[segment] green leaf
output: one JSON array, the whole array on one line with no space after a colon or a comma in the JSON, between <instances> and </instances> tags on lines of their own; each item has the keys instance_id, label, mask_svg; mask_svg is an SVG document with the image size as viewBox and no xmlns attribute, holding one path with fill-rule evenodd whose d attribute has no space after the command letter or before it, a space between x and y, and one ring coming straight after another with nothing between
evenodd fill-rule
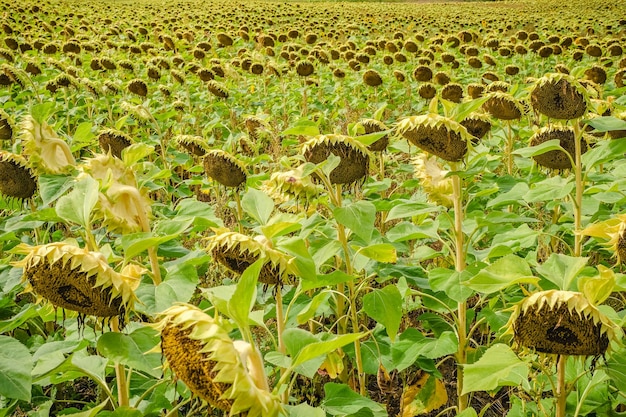
<instances>
[{"instance_id":1,"label":"green leaf","mask_svg":"<svg viewBox=\"0 0 626 417\"><path fill-rule=\"evenodd\" d=\"M124 163L127 167L131 167L144 158L154 153L155 150L153 146L144 143L138 142L140 143L135 143L123 149L122 154L122 159Z\"/></svg>"},{"instance_id":2,"label":"green leaf","mask_svg":"<svg viewBox=\"0 0 626 417\"><path fill-rule=\"evenodd\" d=\"M93 126L91 122L83 122L78 125L75 132L73 136L72 147L72 151L75 151L93 144L92 139L96 136L92 131Z\"/></svg>"},{"instance_id":3,"label":"green leaf","mask_svg":"<svg viewBox=\"0 0 626 417\"><path fill-rule=\"evenodd\" d=\"M491 199L487 203L487 207L497 208L514 204L519 205L523 198L529 191L529 186L525 182L521 182L514 185L509 191L502 193Z\"/></svg>"},{"instance_id":4,"label":"green leaf","mask_svg":"<svg viewBox=\"0 0 626 417\"><path fill-rule=\"evenodd\" d=\"M403 242L408 240L425 239L436 238L438 235L439 222L428 219L419 225L404 221L399 223L387 231L386 238L393 242Z\"/></svg>"},{"instance_id":5,"label":"green leaf","mask_svg":"<svg viewBox=\"0 0 626 417\"><path fill-rule=\"evenodd\" d=\"M578 289L592 305L597 305L603 303L611 294L614 291L616 282L613 270L600 265L599 267L600 274L595 277L580 277L578 280Z\"/></svg>"},{"instance_id":6,"label":"green leaf","mask_svg":"<svg viewBox=\"0 0 626 417\"><path fill-rule=\"evenodd\" d=\"M429 283L432 289L436 291L443 291L450 298L458 302L463 302L473 294L473 290L463 283L470 278L471 273L467 270L460 272L451 269L439 268L435 268L429 271Z\"/></svg>"},{"instance_id":7,"label":"green leaf","mask_svg":"<svg viewBox=\"0 0 626 417\"><path fill-rule=\"evenodd\" d=\"M261 227L262 234L269 239L276 237L284 236L284 235L295 232L301 229L302 227L301 223L287 221L275 222L277 223L272 222L271 223Z\"/></svg>"},{"instance_id":8,"label":"green leaf","mask_svg":"<svg viewBox=\"0 0 626 417\"><path fill-rule=\"evenodd\" d=\"M604 132L622 130L626 130L626 121L613 116L604 116L585 120L582 122L591 126L598 132Z\"/></svg>"},{"instance_id":9,"label":"green leaf","mask_svg":"<svg viewBox=\"0 0 626 417\"><path fill-rule=\"evenodd\" d=\"M502 344L495 344L489 348L479 360L473 364L465 365L463 379L463 390L462 395L475 391L491 391L504 386L522 386L526 388L529 384L528 379L529 368L528 364L519 359L509 346Z\"/></svg>"},{"instance_id":10,"label":"green leaf","mask_svg":"<svg viewBox=\"0 0 626 417\"><path fill-rule=\"evenodd\" d=\"M306 403L302 403L296 406L287 406L288 412L288 417L326 417L326 414L324 410L320 408L315 408L311 406Z\"/></svg>"},{"instance_id":11,"label":"green leaf","mask_svg":"<svg viewBox=\"0 0 626 417\"><path fill-rule=\"evenodd\" d=\"M330 340L313 343L308 344L300 350L298 354L293 359L292 366L296 366L304 363L319 356L327 354L348 344L356 341L365 336L366 333L355 333L351 334L346 334L338 336Z\"/></svg>"},{"instance_id":12,"label":"green leaf","mask_svg":"<svg viewBox=\"0 0 626 417\"><path fill-rule=\"evenodd\" d=\"M387 417L387 413L384 406L360 395L352 390L347 384L326 383L324 386L325 396L322 406L329 415L336 416L345 416L352 415L359 412L363 409L367 409L371 411L375 417Z\"/></svg>"},{"instance_id":13,"label":"green leaf","mask_svg":"<svg viewBox=\"0 0 626 417\"><path fill-rule=\"evenodd\" d=\"M626 392L626 347L622 346L617 350L612 352L610 358L606 361L606 365L604 369L611 378L612 382L617 388L620 392Z\"/></svg>"},{"instance_id":14,"label":"green leaf","mask_svg":"<svg viewBox=\"0 0 626 417\"><path fill-rule=\"evenodd\" d=\"M274 202L268 195L261 191L250 187L241 200L242 209L260 224L265 225L270 217L272 212L274 209Z\"/></svg>"},{"instance_id":15,"label":"green leaf","mask_svg":"<svg viewBox=\"0 0 626 417\"><path fill-rule=\"evenodd\" d=\"M315 136L320 134L319 128L317 123L304 118L301 118L291 127L282 132L282 135L296 135L311 136Z\"/></svg>"},{"instance_id":16,"label":"green leaf","mask_svg":"<svg viewBox=\"0 0 626 417\"><path fill-rule=\"evenodd\" d=\"M32 106L30 113L34 120L41 124L47 121L47 120L54 112L54 108L56 103L53 101L50 101Z\"/></svg>"},{"instance_id":17,"label":"green leaf","mask_svg":"<svg viewBox=\"0 0 626 417\"><path fill-rule=\"evenodd\" d=\"M97 181L88 175L75 184L74 188L69 194L59 198L56 204L56 211L58 216L67 221L75 223L87 228L91 228L90 219L91 213L98 200L99 190L99 186Z\"/></svg>"},{"instance_id":18,"label":"green leaf","mask_svg":"<svg viewBox=\"0 0 626 417\"><path fill-rule=\"evenodd\" d=\"M369 134L357 135L353 137L354 140L359 142L366 146L368 146L374 143L383 137L387 135L392 133L392 130L386 130L384 131L371 133Z\"/></svg>"},{"instance_id":19,"label":"green leaf","mask_svg":"<svg viewBox=\"0 0 626 417\"><path fill-rule=\"evenodd\" d=\"M517 256L511 254L499 259L490 265L483 269L477 274L466 282L465 285L480 293L487 294L492 294L515 284L526 283L537 284L539 278L533 276L529 265L525 260Z\"/></svg>"},{"instance_id":20,"label":"green leaf","mask_svg":"<svg viewBox=\"0 0 626 417\"><path fill-rule=\"evenodd\" d=\"M418 202L411 201L403 203L393 206L385 219L387 221L416 216L433 212L438 211L438 207L431 204L424 203Z\"/></svg>"},{"instance_id":21,"label":"green leaf","mask_svg":"<svg viewBox=\"0 0 626 417\"><path fill-rule=\"evenodd\" d=\"M339 223L349 228L352 232L365 241L367 245L370 241L374 230L374 226L376 215L376 208L373 203L366 201L359 201L344 207L338 207L333 210L333 214L337 221Z\"/></svg>"},{"instance_id":22,"label":"green leaf","mask_svg":"<svg viewBox=\"0 0 626 417\"><path fill-rule=\"evenodd\" d=\"M147 327L143 327L134 331L128 335L115 332L109 332L105 333L98 339L97 348L101 355L111 360L117 364L122 364L126 366L146 373L156 378L160 377L162 370L160 369L161 363L161 355L157 353L146 353L159 344L159 333L155 330Z\"/></svg>"},{"instance_id":23,"label":"green leaf","mask_svg":"<svg viewBox=\"0 0 626 417\"><path fill-rule=\"evenodd\" d=\"M109 400L107 399L103 401L103 402L96 406L92 408L87 409L80 412L69 414L62 414L64 415L68 415L74 417L95 417L96 415L101 416L100 412L108 403L109 405Z\"/></svg>"},{"instance_id":24,"label":"green leaf","mask_svg":"<svg viewBox=\"0 0 626 417\"><path fill-rule=\"evenodd\" d=\"M453 110L451 114L451 118L460 123L468 116L473 112L477 111L489 98L488 96L484 96L479 98L464 102L454 106Z\"/></svg>"},{"instance_id":25,"label":"green leaf","mask_svg":"<svg viewBox=\"0 0 626 417\"><path fill-rule=\"evenodd\" d=\"M552 139L554 140L549 140L538 145L532 146L527 147L516 150L512 153L526 158L528 158L541 155L551 151L558 150L565 152L565 149L560 146L560 139Z\"/></svg>"},{"instance_id":26,"label":"green leaf","mask_svg":"<svg viewBox=\"0 0 626 417\"><path fill-rule=\"evenodd\" d=\"M0 335L0 376L0 395L9 398L17 399L30 402L31 398L31 388L32 382L31 371L33 367L33 360L28 348L17 340L11 337Z\"/></svg>"},{"instance_id":27,"label":"green leaf","mask_svg":"<svg viewBox=\"0 0 626 417\"><path fill-rule=\"evenodd\" d=\"M295 357L303 348L309 344L316 343L320 340L313 335L313 334L305 330L300 328L295 327L293 328L287 328L283 333L283 340L285 344L286 351L290 356Z\"/></svg>"},{"instance_id":28,"label":"green leaf","mask_svg":"<svg viewBox=\"0 0 626 417\"><path fill-rule=\"evenodd\" d=\"M299 325L303 324L307 322L315 316L318 308L324 303L326 303L331 294L329 290L324 290L314 296L312 300L299 312L297 316L297 321Z\"/></svg>"},{"instance_id":29,"label":"green leaf","mask_svg":"<svg viewBox=\"0 0 626 417\"><path fill-rule=\"evenodd\" d=\"M327 286L331 287L341 283L349 282L355 280L357 277L353 275L349 275L344 272L339 270L336 270L331 273L322 275L316 275L315 279L301 279L301 285L303 290L308 290L322 287Z\"/></svg>"},{"instance_id":30,"label":"green leaf","mask_svg":"<svg viewBox=\"0 0 626 417\"><path fill-rule=\"evenodd\" d=\"M277 244L277 248L294 257L294 266L297 271L297 276L304 280L316 281L317 273L316 265L308 250L307 245L303 239L295 236L294 238L284 239Z\"/></svg>"},{"instance_id":31,"label":"green leaf","mask_svg":"<svg viewBox=\"0 0 626 417\"><path fill-rule=\"evenodd\" d=\"M380 243L358 248L357 253L375 261L379 262L388 263L394 263L397 261L397 257L396 250L394 246L388 243ZM358 247L352 247L355 249Z\"/></svg>"},{"instance_id":32,"label":"green leaf","mask_svg":"<svg viewBox=\"0 0 626 417\"><path fill-rule=\"evenodd\" d=\"M583 257L572 257L564 254L552 253L547 260L536 268L537 272L545 278L556 285L559 290L577 290L575 279L577 276L587 264L589 258Z\"/></svg>"},{"instance_id":33,"label":"green leaf","mask_svg":"<svg viewBox=\"0 0 626 417\"><path fill-rule=\"evenodd\" d=\"M377 289L367 294L363 298L363 309L366 314L384 326L391 341L395 341L402 317L402 312L403 298L396 286L392 285L388 285L381 289Z\"/></svg>"},{"instance_id":34,"label":"green leaf","mask_svg":"<svg viewBox=\"0 0 626 417\"><path fill-rule=\"evenodd\" d=\"M460 413L457 414L456 417L478 417L478 415L474 408L470 407L468 408L467 408ZM507 416L509 415L508 413Z\"/></svg>"},{"instance_id":35,"label":"green leaf","mask_svg":"<svg viewBox=\"0 0 626 417\"><path fill-rule=\"evenodd\" d=\"M437 359L456 352L458 348L458 341L454 332L446 331L436 338L425 338L417 344L418 349L415 350L415 355L424 357L430 359Z\"/></svg>"},{"instance_id":36,"label":"green leaf","mask_svg":"<svg viewBox=\"0 0 626 417\"><path fill-rule=\"evenodd\" d=\"M256 288L260 271L265 261L264 259L259 259L244 271L237 283L235 291L232 298L228 301L228 311L231 318L237 323L240 328L247 328L249 321L248 317L254 305L256 294Z\"/></svg>"},{"instance_id":37,"label":"green leaf","mask_svg":"<svg viewBox=\"0 0 626 417\"><path fill-rule=\"evenodd\" d=\"M40 175L38 178L39 190L43 205L46 206L55 201L69 189L73 183L71 177L62 175Z\"/></svg>"},{"instance_id":38,"label":"green leaf","mask_svg":"<svg viewBox=\"0 0 626 417\"><path fill-rule=\"evenodd\" d=\"M622 159L622 155L626 152L626 140L620 139L616 140L607 140L596 143L594 147L582 155L582 163L585 168L590 169L596 166L610 161Z\"/></svg>"},{"instance_id":39,"label":"green leaf","mask_svg":"<svg viewBox=\"0 0 626 417\"><path fill-rule=\"evenodd\" d=\"M530 189L523 197L524 201L531 203L546 201L552 201L562 199L571 193L575 185L568 177L554 176L533 184Z\"/></svg>"},{"instance_id":40,"label":"green leaf","mask_svg":"<svg viewBox=\"0 0 626 417\"><path fill-rule=\"evenodd\" d=\"M148 249L162 244L177 238L180 234L176 234L161 236L155 236L151 233L140 232L131 234L123 235L121 239L122 248L124 249L124 255L127 260L129 260L139 255Z\"/></svg>"}]
</instances>

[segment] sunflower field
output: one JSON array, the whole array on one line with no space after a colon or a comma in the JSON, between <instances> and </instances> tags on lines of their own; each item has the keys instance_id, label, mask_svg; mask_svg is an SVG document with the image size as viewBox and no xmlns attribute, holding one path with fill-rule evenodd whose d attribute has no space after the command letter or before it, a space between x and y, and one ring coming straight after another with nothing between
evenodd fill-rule
<instances>
[{"instance_id":1,"label":"sunflower field","mask_svg":"<svg viewBox=\"0 0 626 417\"><path fill-rule=\"evenodd\" d=\"M441 416L626 416L626 274L626 2L591 0L511 0L484 2L366 2L186 0L0 0L0 416L161 416L328 417Z\"/></svg>"}]
</instances>

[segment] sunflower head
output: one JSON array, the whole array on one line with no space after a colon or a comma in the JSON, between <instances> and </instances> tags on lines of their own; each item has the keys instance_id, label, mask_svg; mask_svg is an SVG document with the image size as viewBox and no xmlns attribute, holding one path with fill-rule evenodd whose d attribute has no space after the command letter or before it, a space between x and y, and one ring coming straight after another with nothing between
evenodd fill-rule
<instances>
[{"instance_id":1,"label":"sunflower head","mask_svg":"<svg viewBox=\"0 0 626 417\"><path fill-rule=\"evenodd\" d=\"M25 200L31 198L34 194L37 187L37 183L34 175L27 165L27 161L22 156L0 151L0 194L10 198L21 200Z\"/></svg>"},{"instance_id":2,"label":"sunflower head","mask_svg":"<svg viewBox=\"0 0 626 417\"><path fill-rule=\"evenodd\" d=\"M512 333L517 344L542 353L564 355L595 356L604 354L615 336L616 325L601 312L580 292L556 290L550 290L534 293L515 306L514 312L509 320L507 333Z\"/></svg>"},{"instance_id":3,"label":"sunflower head","mask_svg":"<svg viewBox=\"0 0 626 417\"><path fill-rule=\"evenodd\" d=\"M212 254L213 258L228 269L238 274L242 274L248 267L261 258L265 259L265 263L261 269L258 280L262 283L268 285L278 285L290 283L295 273L292 258L273 248L268 240L264 236L260 235L255 238L223 228L213 228L215 234L207 238L207 245L206 250Z\"/></svg>"},{"instance_id":4,"label":"sunflower head","mask_svg":"<svg viewBox=\"0 0 626 417\"><path fill-rule=\"evenodd\" d=\"M109 266L102 254L61 242L32 247L22 244L15 249L16 253L27 255L24 259L14 264L14 266L23 268L23 280L28 283L27 290L34 292L37 296L47 300L55 306L74 311L82 315L89 315L103 318L117 316L124 316L127 311L132 309L136 299L134 291L139 284L140 278L144 270L136 265L128 265L119 273Z\"/></svg>"},{"instance_id":5,"label":"sunflower head","mask_svg":"<svg viewBox=\"0 0 626 417\"><path fill-rule=\"evenodd\" d=\"M160 314L160 321L153 325L161 334L160 348L168 366L178 378L184 382L194 394L206 401L213 407L226 412L230 415L244 414L248 417L276 417L283 413L280 399L270 392L260 356L256 348L244 341L232 340L229 334L229 323L219 317L211 317L193 305L181 304L169 308Z\"/></svg>"},{"instance_id":6,"label":"sunflower head","mask_svg":"<svg viewBox=\"0 0 626 417\"><path fill-rule=\"evenodd\" d=\"M211 93L216 97L225 99L229 97L229 94L225 86L218 82L214 80L209 80L206 84L209 91Z\"/></svg>"},{"instance_id":7,"label":"sunflower head","mask_svg":"<svg viewBox=\"0 0 626 417\"><path fill-rule=\"evenodd\" d=\"M358 122L363 128L366 135L368 134L386 131L387 127L384 123L374 119L364 119ZM369 151L376 152L380 152L386 149L389 143L389 135L386 135L371 144L367 147Z\"/></svg>"},{"instance_id":8,"label":"sunflower head","mask_svg":"<svg viewBox=\"0 0 626 417\"><path fill-rule=\"evenodd\" d=\"M191 155L200 157L204 156L208 151L209 153L209 148L204 138L200 136L190 135L177 135L174 140L178 146L186 151Z\"/></svg>"},{"instance_id":9,"label":"sunflower head","mask_svg":"<svg viewBox=\"0 0 626 417\"><path fill-rule=\"evenodd\" d=\"M376 71L371 69L366 71L363 74L363 83L366 85L373 87L377 87L383 84L383 80L379 73Z\"/></svg>"},{"instance_id":10,"label":"sunflower head","mask_svg":"<svg viewBox=\"0 0 626 417\"><path fill-rule=\"evenodd\" d=\"M351 184L363 180L369 172L369 152L365 146L351 137L347 136L332 134L327 135L319 135L310 139L302 145L301 151L307 161L316 164L323 162L332 154L340 158L339 165L332 170L330 174L330 182L334 184Z\"/></svg>"},{"instance_id":11,"label":"sunflower head","mask_svg":"<svg viewBox=\"0 0 626 417\"><path fill-rule=\"evenodd\" d=\"M112 152L110 153L117 158L121 158L122 150L131 145L132 143L131 139L127 135L120 131L113 129L104 129L99 132L98 139L101 148L104 153Z\"/></svg>"},{"instance_id":12,"label":"sunflower head","mask_svg":"<svg viewBox=\"0 0 626 417\"><path fill-rule=\"evenodd\" d=\"M428 152L445 160L453 162L459 161L464 157L467 152L468 147L467 143L471 140L472 136L468 133L467 129L458 123L450 119L433 113L423 115L406 117L399 122L396 128L397 132L424 151Z\"/></svg>"},{"instance_id":13,"label":"sunflower head","mask_svg":"<svg viewBox=\"0 0 626 417\"><path fill-rule=\"evenodd\" d=\"M498 91L489 93L487 101L483 105L483 109L497 119L506 120L517 120L521 118L524 113L524 108L512 95Z\"/></svg>"},{"instance_id":14,"label":"sunflower head","mask_svg":"<svg viewBox=\"0 0 626 417\"><path fill-rule=\"evenodd\" d=\"M453 206L453 201L452 196L453 192L452 185L452 179L446 176L449 172L442 167L437 161L436 157L427 155L422 153L411 159L411 163L414 168L414 176L419 179L421 184L429 199L433 202L449 208Z\"/></svg>"},{"instance_id":15,"label":"sunflower head","mask_svg":"<svg viewBox=\"0 0 626 417\"><path fill-rule=\"evenodd\" d=\"M269 180L265 181L262 188L266 192L275 200L281 203L286 203L291 200L303 200L307 202L311 199L315 198L320 192L319 187L315 185L309 176L305 176L303 172L303 165L285 172L276 172L272 174Z\"/></svg>"},{"instance_id":16,"label":"sunflower head","mask_svg":"<svg viewBox=\"0 0 626 417\"><path fill-rule=\"evenodd\" d=\"M239 187L246 182L247 176L245 167L239 160L227 153L221 150L211 150L204 155L204 164L205 174L226 187Z\"/></svg>"},{"instance_id":17,"label":"sunflower head","mask_svg":"<svg viewBox=\"0 0 626 417\"><path fill-rule=\"evenodd\" d=\"M613 252L618 264L626 263L626 214L620 214L613 218L590 225L580 232L582 235L596 237L607 241L606 246L610 248Z\"/></svg>"},{"instance_id":18,"label":"sunflower head","mask_svg":"<svg viewBox=\"0 0 626 417\"><path fill-rule=\"evenodd\" d=\"M110 154L105 155L101 154L87 160L82 168L83 172L100 182L100 190L98 203L95 210L104 220L104 225L111 231L117 231L121 233L131 233L141 231L146 228L142 221L151 214L151 202L143 190L138 190L134 172L121 161Z\"/></svg>"},{"instance_id":19,"label":"sunflower head","mask_svg":"<svg viewBox=\"0 0 626 417\"><path fill-rule=\"evenodd\" d=\"M571 156L569 157L562 151L558 150L549 151L543 154L532 157L539 165L553 169L570 169L572 165L570 158L574 159L575 151L575 141L573 128L554 125L542 128L530 138L530 146L537 146L547 141L559 138L560 146ZM583 136L581 139L581 153L587 152L587 143Z\"/></svg>"},{"instance_id":20,"label":"sunflower head","mask_svg":"<svg viewBox=\"0 0 626 417\"><path fill-rule=\"evenodd\" d=\"M76 162L67 143L58 137L55 131L45 122L40 123L28 114L23 120L20 127L23 150L24 155L28 157L29 163L37 172L47 174L58 174L65 173L71 169L76 163Z\"/></svg>"},{"instance_id":21,"label":"sunflower head","mask_svg":"<svg viewBox=\"0 0 626 417\"><path fill-rule=\"evenodd\" d=\"M554 119L567 120L578 118L584 115L587 111L589 100L589 92L575 78L569 75L560 73L551 73L537 80L531 94L531 102L534 109L538 112L546 116Z\"/></svg>"},{"instance_id":22,"label":"sunflower head","mask_svg":"<svg viewBox=\"0 0 626 417\"><path fill-rule=\"evenodd\" d=\"M128 91L141 97L146 97L148 94L148 87L144 80L138 79L134 79L130 81L129 81L127 85L127 87Z\"/></svg>"},{"instance_id":23,"label":"sunflower head","mask_svg":"<svg viewBox=\"0 0 626 417\"><path fill-rule=\"evenodd\" d=\"M14 128L14 123L12 119L4 110L0 109L0 140L10 140L13 138Z\"/></svg>"},{"instance_id":24,"label":"sunflower head","mask_svg":"<svg viewBox=\"0 0 626 417\"><path fill-rule=\"evenodd\" d=\"M484 113L473 112L464 119L459 123L467 129L468 133L474 137L472 140L474 144L479 140L483 138L491 129L492 125L488 114Z\"/></svg>"}]
</instances>

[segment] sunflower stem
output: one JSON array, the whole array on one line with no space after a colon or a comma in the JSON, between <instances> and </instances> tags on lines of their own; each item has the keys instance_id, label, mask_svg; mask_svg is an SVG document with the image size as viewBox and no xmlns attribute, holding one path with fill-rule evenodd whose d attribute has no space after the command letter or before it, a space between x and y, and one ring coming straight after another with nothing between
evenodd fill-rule
<instances>
[{"instance_id":1,"label":"sunflower stem","mask_svg":"<svg viewBox=\"0 0 626 417\"><path fill-rule=\"evenodd\" d=\"M123 366L121 363L116 363L115 366L116 379L118 395L118 403L119 407L129 406L129 389L126 376L124 364ZM113 332L120 333L119 324L119 317L114 317L111 321L111 327Z\"/></svg>"},{"instance_id":2,"label":"sunflower stem","mask_svg":"<svg viewBox=\"0 0 626 417\"><path fill-rule=\"evenodd\" d=\"M285 354L286 350L284 342L283 335L285 325L284 316L282 290L279 284L276 287L275 301L276 299L276 312L277 330L278 346L278 350L281 354ZM286 404L289 398L289 391L285 390L281 395L281 401ZM280 374L281 380L286 371L286 369L281 368Z\"/></svg>"},{"instance_id":3,"label":"sunflower stem","mask_svg":"<svg viewBox=\"0 0 626 417\"><path fill-rule=\"evenodd\" d=\"M457 366L457 381L458 411L461 412L468 407L468 396L463 393L463 367L467 360L467 354L466 350L467 340L467 325L466 320L467 310L467 306L465 301L458 303L457 307L458 325L457 333L458 337L458 349L456 354ZM466 269L466 262L464 244L464 237L462 228L463 220L463 197L460 177L456 174L452 176L453 194L454 222L455 250L455 269L458 274ZM459 165L455 162L451 167L453 171L458 171Z\"/></svg>"},{"instance_id":4,"label":"sunflower stem","mask_svg":"<svg viewBox=\"0 0 626 417\"><path fill-rule=\"evenodd\" d=\"M566 366L567 355L559 355L557 362L557 381L556 392L557 402L556 417L566 417L566 402L567 392L565 378L565 370Z\"/></svg>"},{"instance_id":5,"label":"sunflower stem","mask_svg":"<svg viewBox=\"0 0 626 417\"><path fill-rule=\"evenodd\" d=\"M507 173L512 176L513 172L513 134L512 130L511 121L507 121L507 130L506 147L505 154L506 152L506 157Z\"/></svg>"},{"instance_id":6,"label":"sunflower stem","mask_svg":"<svg viewBox=\"0 0 626 417\"><path fill-rule=\"evenodd\" d=\"M574 120L573 126L575 141L575 165L574 169L575 175L575 191L574 214L574 236L575 240L574 249L574 256L578 257L581 256L582 250L582 236L581 232L582 216L582 197L584 188L584 184L582 176L582 163L581 159L582 151L582 147L581 143L582 137L582 132L578 120Z\"/></svg>"}]
</instances>

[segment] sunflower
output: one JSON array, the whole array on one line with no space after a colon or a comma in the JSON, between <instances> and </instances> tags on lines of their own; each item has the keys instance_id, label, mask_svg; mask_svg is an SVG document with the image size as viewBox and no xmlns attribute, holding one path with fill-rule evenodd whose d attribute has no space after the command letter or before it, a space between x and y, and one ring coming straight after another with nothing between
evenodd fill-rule
<instances>
[{"instance_id":1,"label":"sunflower","mask_svg":"<svg viewBox=\"0 0 626 417\"><path fill-rule=\"evenodd\" d=\"M214 180L227 187L238 187L246 183L247 175L245 167L239 160L227 153L221 150L211 150L204 155L204 165L205 173Z\"/></svg>"},{"instance_id":2,"label":"sunflower","mask_svg":"<svg viewBox=\"0 0 626 417\"><path fill-rule=\"evenodd\" d=\"M387 130L387 126L383 123L377 120L373 119L364 119L358 122L364 129L366 135L368 134L382 132ZM373 152L379 152L384 151L387 147L389 143L389 135L387 134L366 147Z\"/></svg>"},{"instance_id":3,"label":"sunflower","mask_svg":"<svg viewBox=\"0 0 626 417\"><path fill-rule=\"evenodd\" d=\"M531 102L534 109L538 112L550 118L562 120L568 120L578 118L584 115L587 111L589 100L589 92L575 78L569 75L560 73L551 73L537 80L531 94Z\"/></svg>"},{"instance_id":4,"label":"sunflower","mask_svg":"<svg viewBox=\"0 0 626 417\"><path fill-rule=\"evenodd\" d=\"M103 318L118 316L123 317L127 311L132 310L136 297L134 291L138 286L144 270L136 265L129 264L119 273L110 267L102 254L62 242L57 242L44 245L32 246L19 244L14 251L19 254L23 254L27 257L12 265L23 268L23 281L28 283L26 290L34 293L39 297L47 300L55 306L74 311L82 315L90 315Z\"/></svg>"},{"instance_id":5,"label":"sunflower","mask_svg":"<svg viewBox=\"0 0 626 417\"><path fill-rule=\"evenodd\" d=\"M544 127L534 134L530 139L530 146L537 146L547 141L555 139L559 139L560 145L570 156L566 155L563 151L559 150L549 151L543 154L532 157L539 165L553 169L568 169L572 168L571 158L573 160L575 153L575 141L573 129L556 125L554 126ZM587 143L585 139L581 137L581 153L587 152Z\"/></svg>"},{"instance_id":6,"label":"sunflower","mask_svg":"<svg viewBox=\"0 0 626 417\"><path fill-rule=\"evenodd\" d=\"M482 105L483 109L497 119L506 120L517 120L521 118L524 113L524 109L520 103L512 95L498 91L487 94L489 99Z\"/></svg>"},{"instance_id":7,"label":"sunflower","mask_svg":"<svg viewBox=\"0 0 626 417\"><path fill-rule=\"evenodd\" d=\"M120 131L113 129L104 129L99 132L98 139L102 151L106 153L111 152L112 155L118 158L122 158L121 157L122 150L126 148L131 145L132 141L127 135Z\"/></svg>"},{"instance_id":8,"label":"sunflower","mask_svg":"<svg viewBox=\"0 0 626 417\"><path fill-rule=\"evenodd\" d=\"M351 137L347 136L332 134L327 135L318 135L309 140L302 145L301 151L307 161L316 164L323 162L332 154L340 157L339 165L332 170L329 176L330 182L334 184L351 184L364 179L368 172L369 168L369 152L365 146Z\"/></svg>"},{"instance_id":9,"label":"sunflower","mask_svg":"<svg viewBox=\"0 0 626 417\"><path fill-rule=\"evenodd\" d=\"M556 290L548 290L534 293L516 305L513 313L508 323L507 333L513 333L515 342L519 345L532 349L538 352L549 354L595 356L604 354L608 348L610 341L614 339L616 326L609 318L602 313L580 292Z\"/></svg>"},{"instance_id":10,"label":"sunflower","mask_svg":"<svg viewBox=\"0 0 626 417\"><path fill-rule=\"evenodd\" d=\"M613 218L590 225L580 232L582 235L596 237L607 241L606 246L610 248L617 260L618 265L626 262L626 213L624 214L620 214Z\"/></svg>"},{"instance_id":11,"label":"sunflower","mask_svg":"<svg viewBox=\"0 0 626 417\"><path fill-rule=\"evenodd\" d=\"M37 172L44 174L60 174L66 172L77 164L67 143L58 137L55 131L46 122L38 123L32 116L28 115L23 120L20 127L20 133L23 149L23 154L28 157L29 163Z\"/></svg>"},{"instance_id":12,"label":"sunflower","mask_svg":"<svg viewBox=\"0 0 626 417\"><path fill-rule=\"evenodd\" d=\"M196 156L203 157L208 151L209 153L209 148L204 138L200 136L188 135L178 135L173 139L177 144L191 155Z\"/></svg>"},{"instance_id":13,"label":"sunflower","mask_svg":"<svg viewBox=\"0 0 626 417\"><path fill-rule=\"evenodd\" d=\"M396 128L397 132L424 151L440 157L445 160L453 162L459 161L464 157L467 152L468 147L467 143L472 137L468 132L466 128L454 121L434 113L423 115L406 117L399 122Z\"/></svg>"},{"instance_id":14,"label":"sunflower","mask_svg":"<svg viewBox=\"0 0 626 417\"><path fill-rule=\"evenodd\" d=\"M37 183L34 175L27 165L27 161L22 156L0 151L0 194L10 198L14 198L20 200L25 200L31 198L34 194L37 188Z\"/></svg>"},{"instance_id":15,"label":"sunflower","mask_svg":"<svg viewBox=\"0 0 626 417\"><path fill-rule=\"evenodd\" d=\"M4 110L0 109L0 140L10 140L13 138L14 128L13 120L11 118Z\"/></svg>"},{"instance_id":16,"label":"sunflower","mask_svg":"<svg viewBox=\"0 0 626 417\"><path fill-rule=\"evenodd\" d=\"M266 260L259 274L259 282L268 285L273 285L289 283L295 274L292 258L281 252L271 247L271 243L264 236L260 235L255 238L223 228L212 228L215 234L207 238L207 245L206 250L212 254L213 258L228 269L238 274L242 274L248 267L262 257Z\"/></svg>"},{"instance_id":17,"label":"sunflower","mask_svg":"<svg viewBox=\"0 0 626 417\"><path fill-rule=\"evenodd\" d=\"M232 339L229 335L230 324L219 317L211 317L196 307L188 304L179 304L169 308L160 314L161 320L153 325L161 334L161 351L166 360L166 364L189 388L193 393L209 403L213 407L226 412L230 415L244 414L248 417L276 417L284 413L278 396L270 392L258 349L246 342Z\"/></svg>"},{"instance_id":18,"label":"sunflower","mask_svg":"<svg viewBox=\"0 0 626 417\"><path fill-rule=\"evenodd\" d=\"M446 207L451 208L453 204L452 193L453 195L452 179L446 176L449 172L442 167L437 161L436 157L432 156L430 157L426 154L421 154L411 159L411 163L414 168L414 176L420 180L420 183L431 201L435 203Z\"/></svg>"},{"instance_id":19,"label":"sunflower","mask_svg":"<svg viewBox=\"0 0 626 417\"><path fill-rule=\"evenodd\" d=\"M83 172L97 180L100 184L99 200L95 210L104 220L104 224L111 231L118 231L122 233L130 233L147 230L147 219L151 213L151 200L146 196L145 191L137 189L137 182L133 171L118 159L107 153L107 155L98 155L87 160L82 168Z\"/></svg>"},{"instance_id":20,"label":"sunflower","mask_svg":"<svg viewBox=\"0 0 626 417\"><path fill-rule=\"evenodd\" d=\"M272 173L271 178L263 183L262 189L275 200L281 203L285 203L293 199L299 200L304 199L306 203L320 193L319 187L314 184L309 176L304 176L303 173L304 164L294 169L284 172L278 172Z\"/></svg>"}]
</instances>

